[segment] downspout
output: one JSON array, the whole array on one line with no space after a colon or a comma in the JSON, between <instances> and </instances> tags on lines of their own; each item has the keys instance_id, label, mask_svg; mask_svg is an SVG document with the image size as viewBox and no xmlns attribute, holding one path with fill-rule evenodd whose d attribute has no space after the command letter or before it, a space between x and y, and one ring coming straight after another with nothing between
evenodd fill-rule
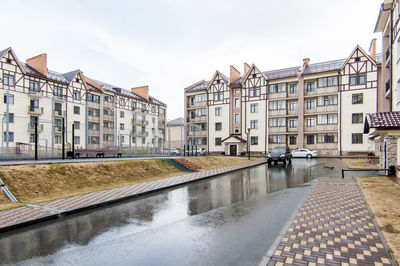
<instances>
[{"instance_id":1,"label":"downspout","mask_svg":"<svg viewBox=\"0 0 400 266\"><path fill-rule=\"evenodd\" d=\"M339 135L340 139L339 146L339 155L342 156L342 122L342 89L342 76L339 72L340 85L339 94L340 98L339 105Z\"/></svg>"}]
</instances>

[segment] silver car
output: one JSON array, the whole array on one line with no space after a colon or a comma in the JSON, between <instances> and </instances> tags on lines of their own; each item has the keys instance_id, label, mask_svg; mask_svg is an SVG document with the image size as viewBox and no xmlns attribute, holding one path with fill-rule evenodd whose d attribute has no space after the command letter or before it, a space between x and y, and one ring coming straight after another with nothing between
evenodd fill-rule
<instances>
[{"instance_id":1,"label":"silver car","mask_svg":"<svg viewBox=\"0 0 400 266\"><path fill-rule=\"evenodd\" d=\"M317 157L317 155L318 155L316 151L312 151L308 149L297 149L292 152L292 157L303 158L312 159L313 157Z\"/></svg>"}]
</instances>

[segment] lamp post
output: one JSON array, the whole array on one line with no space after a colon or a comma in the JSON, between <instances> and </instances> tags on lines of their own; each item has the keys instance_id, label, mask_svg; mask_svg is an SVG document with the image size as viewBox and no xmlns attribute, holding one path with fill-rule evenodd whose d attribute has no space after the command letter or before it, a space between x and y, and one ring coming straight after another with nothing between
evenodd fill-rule
<instances>
[{"instance_id":1,"label":"lamp post","mask_svg":"<svg viewBox=\"0 0 400 266\"><path fill-rule=\"evenodd\" d=\"M248 128L247 129L247 133L246 131L247 137L247 146L248 158L250 161L250 145L249 141L250 131L252 129Z\"/></svg>"}]
</instances>

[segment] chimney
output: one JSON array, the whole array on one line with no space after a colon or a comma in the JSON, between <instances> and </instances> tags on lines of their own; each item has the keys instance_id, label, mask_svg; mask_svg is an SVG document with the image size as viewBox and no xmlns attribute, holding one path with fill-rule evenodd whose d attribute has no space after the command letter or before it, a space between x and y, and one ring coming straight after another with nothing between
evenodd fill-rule
<instances>
[{"instance_id":1,"label":"chimney","mask_svg":"<svg viewBox=\"0 0 400 266\"><path fill-rule=\"evenodd\" d=\"M235 67L231 66L230 67L230 83L232 83L236 80L240 78L240 73Z\"/></svg>"},{"instance_id":2,"label":"chimney","mask_svg":"<svg viewBox=\"0 0 400 266\"><path fill-rule=\"evenodd\" d=\"M47 75L47 54L43 53L43 54L38 55L28 59L26 59L26 64L33 68L45 76Z\"/></svg>"},{"instance_id":3,"label":"chimney","mask_svg":"<svg viewBox=\"0 0 400 266\"><path fill-rule=\"evenodd\" d=\"M244 76L247 75L247 74L250 70L251 67L246 63L244 63Z\"/></svg>"},{"instance_id":4,"label":"chimney","mask_svg":"<svg viewBox=\"0 0 400 266\"><path fill-rule=\"evenodd\" d=\"M132 92L135 93L140 96L146 99L147 100L149 100L149 87L150 86L147 85L143 86L132 88L131 89Z\"/></svg>"},{"instance_id":5,"label":"chimney","mask_svg":"<svg viewBox=\"0 0 400 266\"><path fill-rule=\"evenodd\" d=\"M303 66L308 66L310 61L310 58L307 58L303 59Z\"/></svg>"},{"instance_id":6,"label":"chimney","mask_svg":"<svg viewBox=\"0 0 400 266\"><path fill-rule=\"evenodd\" d=\"M376 41L377 39L375 38L373 39L372 39L369 50L369 54L372 59L376 61Z\"/></svg>"}]
</instances>

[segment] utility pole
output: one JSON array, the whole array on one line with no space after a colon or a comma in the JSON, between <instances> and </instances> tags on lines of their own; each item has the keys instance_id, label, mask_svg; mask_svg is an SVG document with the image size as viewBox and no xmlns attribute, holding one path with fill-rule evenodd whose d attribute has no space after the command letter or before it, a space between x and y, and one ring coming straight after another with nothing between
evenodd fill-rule
<instances>
[{"instance_id":1,"label":"utility pole","mask_svg":"<svg viewBox=\"0 0 400 266\"><path fill-rule=\"evenodd\" d=\"M35 117L35 126L34 124L35 128L34 128L35 130L35 160L38 160L38 117Z\"/></svg>"},{"instance_id":2,"label":"utility pole","mask_svg":"<svg viewBox=\"0 0 400 266\"><path fill-rule=\"evenodd\" d=\"M63 116L62 121L62 160L66 159L65 158L65 119Z\"/></svg>"},{"instance_id":3,"label":"utility pole","mask_svg":"<svg viewBox=\"0 0 400 266\"><path fill-rule=\"evenodd\" d=\"M9 99L9 92L7 88L6 93L6 97L7 101L6 106L6 156L8 159L9 153Z\"/></svg>"}]
</instances>

